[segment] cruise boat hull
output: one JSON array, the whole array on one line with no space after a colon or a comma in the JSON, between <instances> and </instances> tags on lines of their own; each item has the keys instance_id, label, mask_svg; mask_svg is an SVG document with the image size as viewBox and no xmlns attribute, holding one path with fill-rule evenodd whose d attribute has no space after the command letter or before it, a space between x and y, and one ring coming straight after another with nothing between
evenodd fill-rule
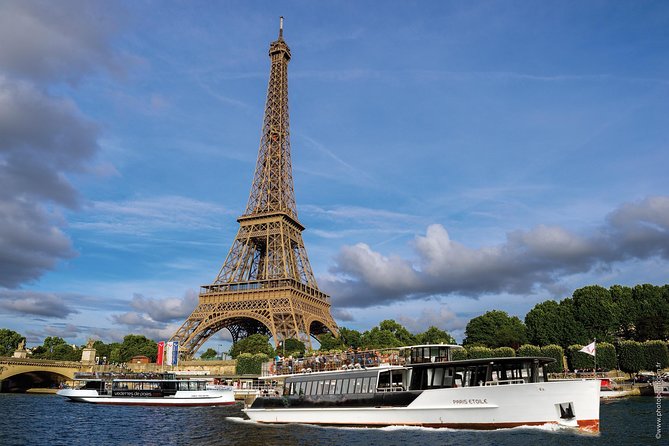
<instances>
[{"instance_id":1,"label":"cruise boat hull","mask_svg":"<svg viewBox=\"0 0 669 446\"><path fill-rule=\"evenodd\" d=\"M472 387L434 389L417 392L417 396L405 406L382 406L383 402L370 398L365 405L364 400L359 398L354 401L343 398L338 401L325 401L318 398L302 397L296 401L288 400L288 407L275 407L249 408L244 411L251 420L263 423L293 423L358 426L388 426L392 425L438 427L469 429L493 429L535 425L553 424L597 432L599 428L599 382L595 380L563 381Z\"/></svg>"}]
</instances>

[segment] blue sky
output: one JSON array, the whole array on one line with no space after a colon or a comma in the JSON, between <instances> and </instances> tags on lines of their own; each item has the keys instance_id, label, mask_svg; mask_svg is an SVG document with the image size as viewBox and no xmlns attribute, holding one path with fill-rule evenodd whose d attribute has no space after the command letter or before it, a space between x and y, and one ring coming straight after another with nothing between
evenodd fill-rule
<instances>
[{"instance_id":1,"label":"blue sky","mask_svg":"<svg viewBox=\"0 0 669 446\"><path fill-rule=\"evenodd\" d=\"M332 296L333 314L340 325L363 331L390 317L419 332L434 324L461 339L468 319L497 308L521 317L539 301L564 298L583 285L666 284L669 270L669 5L662 1L506 1L403 1L295 2L69 1L0 1L0 307L0 326L21 332L33 346L51 334L81 344L91 337L110 342L134 332L159 340L169 338L195 307L199 287L214 280L238 229L236 219L245 209L257 154L269 71L268 46L277 37L279 16L285 16L285 38L292 51L289 78L292 157L299 219L308 229L302 234L320 286ZM209 342L211 346L228 345L225 330Z\"/></svg>"}]
</instances>

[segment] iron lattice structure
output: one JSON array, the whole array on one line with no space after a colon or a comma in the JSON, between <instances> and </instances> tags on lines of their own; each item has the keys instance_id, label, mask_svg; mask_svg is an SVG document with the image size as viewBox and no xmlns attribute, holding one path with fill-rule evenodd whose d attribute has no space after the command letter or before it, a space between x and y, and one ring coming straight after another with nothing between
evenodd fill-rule
<instances>
[{"instance_id":1,"label":"iron lattice structure","mask_svg":"<svg viewBox=\"0 0 669 446\"><path fill-rule=\"evenodd\" d=\"M225 327L230 331L234 342L252 334L260 333L272 336L276 345L284 339L298 339L311 347L311 336L330 331L337 336L338 328L330 313L330 297L319 290L307 255L301 233L305 228L298 222L293 183L289 131L288 86L288 63L291 57L290 49L283 38L282 20L277 41L271 42L269 52L271 67L261 139L253 182L246 210L238 220L240 227L230 250L214 282L201 288L198 305L171 340L179 341L180 355L185 358L191 357L207 339Z\"/></svg>"}]
</instances>

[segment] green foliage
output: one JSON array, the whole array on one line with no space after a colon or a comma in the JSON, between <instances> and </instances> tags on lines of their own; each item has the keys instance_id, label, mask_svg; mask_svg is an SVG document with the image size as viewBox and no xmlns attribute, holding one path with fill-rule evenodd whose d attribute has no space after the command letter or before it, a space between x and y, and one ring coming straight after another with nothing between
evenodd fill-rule
<instances>
[{"instance_id":1,"label":"green foliage","mask_svg":"<svg viewBox=\"0 0 669 446\"><path fill-rule=\"evenodd\" d=\"M211 360L216 358L218 354L216 350L212 348L208 348L205 352L200 355L200 359L205 360Z\"/></svg>"},{"instance_id":2,"label":"green foliage","mask_svg":"<svg viewBox=\"0 0 669 446\"><path fill-rule=\"evenodd\" d=\"M547 372L552 373L559 373L564 372L564 352L563 348L559 345L551 344L541 347L541 356L546 357L554 358L556 361L547 365Z\"/></svg>"},{"instance_id":3,"label":"green foliage","mask_svg":"<svg viewBox=\"0 0 669 446\"><path fill-rule=\"evenodd\" d=\"M586 353L580 351L584 346L580 344L575 344L569 346L567 350L569 366L571 370L575 370L592 369L594 366L594 357Z\"/></svg>"},{"instance_id":4,"label":"green foliage","mask_svg":"<svg viewBox=\"0 0 669 446\"><path fill-rule=\"evenodd\" d=\"M664 341L656 340L648 341L643 343L644 358L645 362L643 369L653 371L659 368L664 368L669 367L669 353L667 345Z\"/></svg>"},{"instance_id":5,"label":"green foliage","mask_svg":"<svg viewBox=\"0 0 669 446\"><path fill-rule=\"evenodd\" d=\"M362 347L362 335L359 331L351 329L344 327L340 327L340 338L345 348L351 348L356 349Z\"/></svg>"},{"instance_id":6,"label":"green foliage","mask_svg":"<svg viewBox=\"0 0 669 446\"><path fill-rule=\"evenodd\" d=\"M616 351L614 345L604 342L597 342L596 347L596 355L597 369L606 371L611 370L617 369L617 362Z\"/></svg>"},{"instance_id":7,"label":"green foliage","mask_svg":"<svg viewBox=\"0 0 669 446\"><path fill-rule=\"evenodd\" d=\"M510 347L499 347L494 349L493 348L492 355L494 357L512 357L516 356L516 353L514 349Z\"/></svg>"},{"instance_id":8,"label":"green foliage","mask_svg":"<svg viewBox=\"0 0 669 446\"><path fill-rule=\"evenodd\" d=\"M576 290L573 294L574 310L574 318L586 328L587 334L589 339L595 338L604 341L609 341L613 340L613 335L618 332L620 316L618 307L614 303L609 290L600 286L593 285L584 287Z\"/></svg>"},{"instance_id":9,"label":"green foliage","mask_svg":"<svg viewBox=\"0 0 669 446\"><path fill-rule=\"evenodd\" d=\"M230 354L233 359L236 359L240 354L245 353L255 354L262 353L270 357L274 356L274 350L269 343L269 337L261 334L253 334L235 343L230 350Z\"/></svg>"},{"instance_id":10,"label":"green foliage","mask_svg":"<svg viewBox=\"0 0 669 446\"><path fill-rule=\"evenodd\" d=\"M121 343L116 342L109 345L110 353L108 359L109 363L119 363L123 362L121 359Z\"/></svg>"},{"instance_id":11,"label":"green foliage","mask_svg":"<svg viewBox=\"0 0 669 446\"><path fill-rule=\"evenodd\" d=\"M464 345L481 346L485 346L493 348L505 346L516 348L527 342L526 329L522 321L516 316L510 317L505 311L493 310L472 319L468 322L465 332L466 337L464 341Z\"/></svg>"},{"instance_id":12,"label":"green foliage","mask_svg":"<svg viewBox=\"0 0 669 446\"><path fill-rule=\"evenodd\" d=\"M541 356L541 350L538 346L527 344L523 344L525 345L520 346L516 354L517 356L522 357L536 357Z\"/></svg>"},{"instance_id":13,"label":"green foliage","mask_svg":"<svg viewBox=\"0 0 669 446\"><path fill-rule=\"evenodd\" d=\"M67 344L60 344L53 347L53 352L50 356L50 359L68 361L80 361L82 353L81 349L72 346Z\"/></svg>"},{"instance_id":14,"label":"green foliage","mask_svg":"<svg viewBox=\"0 0 669 446\"><path fill-rule=\"evenodd\" d=\"M43 345L39 348L33 349L33 357L37 359L63 360L70 361L81 361L81 350L68 344L62 337L49 337L51 336L45 338Z\"/></svg>"},{"instance_id":15,"label":"green foliage","mask_svg":"<svg viewBox=\"0 0 669 446\"><path fill-rule=\"evenodd\" d=\"M157 354L157 343L143 335L129 334L131 335L126 335L117 352L118 357L116 362L124 363L130 361L133 356L147 356L151 362L155 362Z\"/></svg>"},{"instance_id":16,"label":"green foliage","mask_svg":"<svg viewBox=\"0 0 669 446\"><path fill-rule=\"evenodd\" d=\"M333 336L331 333L324 333L318 337L320 345L320 351L342 350L346 349L343 342L341 337L338 338Z\"/></svg>"},{"instance_id":17,"label":"green foliage","mask_svg":"<svg viewBox=\"0 0 669 446\"><path fill-rule=\"evenodd\" d=\"M669 338L669 284L662 287L655 286L647 284L635 286L632 290L632 299L636 308L636 316L634 324L635 329L634 336L636 340L643 341L657 339L665 339Z\"/></svg>"},{"instance_id":18,"label":"green foliage","mask_svg":"<svg viewBox=\"0 0 669 446\"><path fill-rule=\"evenodd\" d=\"M552 300L545 301L537 304L525 315L525 322L527 329L527 335L529 342L538 345L556 344L565 346L576 343L584 343L588 338L586 331L582 324L576 320L574 316L573 299L567 298L558 303Z\"/></svg>"},{"instance_id":19,"label":"green foliage","mask_svg":"<svg viewBox=\"0 0 669 446\"><path fill-rule=\"evenodd\" d=\"M100 340L94 341L93 347L96 351L96 354L100 359L105 358L109 361L111 354L112 344L106 344ZM116 344L119 345L121 344Z\"/></svg>"},{"instance_id":20,"label":"green foliage","mask_svg":"<svg viewBox=\"0 0 669 446\"><path fill-rule=\"evenodd\" d=\"M12 330L6 329L2 328L4 329L0 329L0 356L12 356L14 351L17 349L20 342L26 339L22 335Z\"/></svg>"},{"instance_id":21,"label":"green foliage","mask_svg":"<svg viewBox=\"0 0 669 446\"><path fill-rule=\"evenodd\" d=\"M617 307L619 316L617 336L624 339L634 339L636 332L636 326L639 314L640 308L633 295L632 288L618 285L614 285L608 288L615 306Z\"/></svg>"},{"instance_id":22,"label":"green foliage","mask_svg":"<svg viewBox=\"0 0 669 446\"><path fill-rule=\"evenodd\" d=\"M416 337L408 331L405 327L398 323L393 320L383 320L379 325L379 329L388 331L392 333L399 343L400 344L396 346L407 346L416 344Z\"/></svg>"},{"instance_id":23,"label":"green foliage","mask_svg":"<svg viewBox=\"0 0 669 446\"><path fill-rule=\"evenodd\" d=\"M621 370L628 373L636 373L644 368L646 362L645 357L645 350L642 345L642 344L636 341L625 340L619 343L617 348L618 358L618 363Z\"/></svg>"},{"instance_id":24,"label":"green foliage","mask_svg":"<svg viewBox=\"0 0 669 446\"><path fill-rule=\"evenodd\" d=\"M467 348L468 359L489 358L493 356L493 350L487 347L478 346L475 346Z\"/></svg>"},{"instance_id":25,"label":"green foliage","mask_svg":"<svg viewBox=\"0 0 669 446\"><path fill-rule=\"evenodd\" d=\"M253 354L249 353L239 353L236 358L237 361L236 366L236 374L241 375L260 375L262 370L262 363L269 361L270 357L266 354L262 353Z\"/></svg>"},{"instance_id":26,"label":"green foliage","mask_svg":"<svg viewBox=\"0 0 669 446\"><path fill-rule=\"evenodd\" d=\"M556 301L548 300L537 304L525 315L525 323L527 330L528 341L538 345L545 345L553 343L560 343L562 340L562 333L565 315L565 312Z\"/></svg>"},{"instance_id":27,"label":"green foliage","mask_svg":"<svg viewBox=\"0 0 669 446\"><path fill-rule=\"evenodd\" d=\"M385 330L378 327L373 327L372 329L363 333L362 338L362 344L365 349L379 349L386 348L403 346L404 344L398 340L390 330Z\"/></svg>"},{"instance_id":28,"label":"green foliage","mask_svg":"<svg viewBox=\"0 0 669 446\"><path fill-rule=\"evenodd\" d=\"M463 349L455 349L451 350L451 359L454 360L463 360L468 359L468 354L467 349L461 348Z\"/></svg>"},{"instance_id":29,"label":"green foliage","mask_svg":"<svg viewBox=\"0 0 669 446\"><path fill-rule=\"evenodd\" d=\"M425 332L416 335L416 340L417 344L456 344L455 340L449 333L438 328L434 326L430 326Z\"/></svg>"},{"instance_id":30,"label":"green foliage","mask_svg":"<svg viewBox=\"0 0 669 446\"><path fill-rule=\"evenodd\" d=\"M283 354L284 348L285 346L286 356L294 356L295 358L299 358L303 357L305 352L306 348L303 342L297 339L286 339L285 345L281 349L281 354Z\"/></svg>"}]
</instances>

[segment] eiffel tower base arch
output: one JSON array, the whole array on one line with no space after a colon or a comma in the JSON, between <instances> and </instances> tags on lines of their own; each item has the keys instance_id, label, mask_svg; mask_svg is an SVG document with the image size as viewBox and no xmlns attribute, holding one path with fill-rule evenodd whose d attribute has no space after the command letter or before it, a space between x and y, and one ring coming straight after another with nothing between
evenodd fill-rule
<instances>
[{"instance_id":1,"label":"eiffel tower base arch","mask_svg":"<svg viewBox=\"0 0 669 446\"><path fill-rule=\"evenodd\" d=\"M309 295L320 291L307 288L303 291L288 283L282 288L259 286L266 284L259 283L247 290L217 290L218 286L212 285L205 287L199 298L199 304L187 320L171 339L179 341L180 356L185 359L192 358L195 353L205 342L222 329L229 329L234 342L257 333L272 337L276 346L284 339L299 339L308 348L312 348L311 337L328 332L338 335L337 325L330 315L330 304L318 296Z\"/></svg>"}]
</instances>

